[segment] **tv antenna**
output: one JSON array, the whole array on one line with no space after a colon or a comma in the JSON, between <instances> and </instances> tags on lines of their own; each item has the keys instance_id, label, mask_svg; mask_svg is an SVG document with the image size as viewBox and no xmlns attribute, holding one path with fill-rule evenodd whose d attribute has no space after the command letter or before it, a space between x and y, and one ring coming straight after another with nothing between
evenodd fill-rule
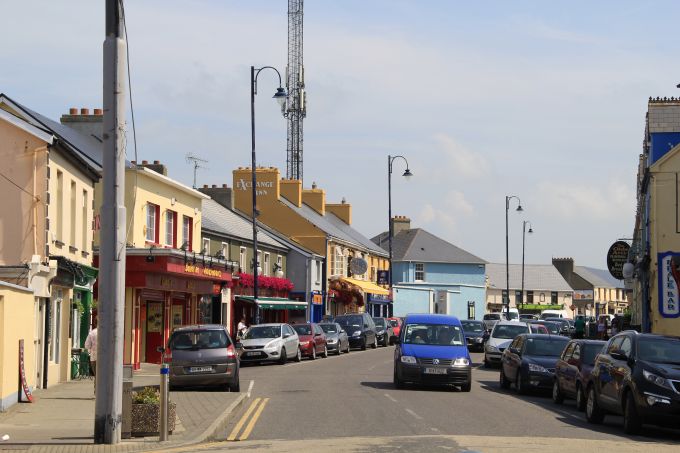
<instances>
[{"instance_id":1,"label":"tv antenna","mask_svg":"<svg viewBox=\"0 0 680 453\"><path fill-rule=\"evenodd\" d=\"M187 163L193 163L194 168L193 173L193 188L196 189L196 180L197 170L200 168L208 168L199 164L202 163L207 163L208 160L198 157L190 153L189 152L186 156Z\"/></svg>"}]
</instances>

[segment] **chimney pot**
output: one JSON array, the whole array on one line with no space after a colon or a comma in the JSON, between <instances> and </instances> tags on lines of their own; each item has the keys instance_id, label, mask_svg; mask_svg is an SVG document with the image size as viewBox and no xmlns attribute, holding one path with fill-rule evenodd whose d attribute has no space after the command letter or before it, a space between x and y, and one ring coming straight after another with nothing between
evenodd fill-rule
<instances>
[{"instance_id":1,"label":"chimney pot","mask_svg":"<svg viewBox=\"0 0 680 453\"><path fill-rule=\"evenodd\" d=\"M228 188L228 185L226 184L222 184L222 188Z\"/></svg>"},{"instance_id":2,"label":"chimney pot","mask_svg":"<svg viewBox=\"0 0 680 453\"><path fill-rule=\"evenodd\" d=\"M204 183L203 188L208 188L208 186L209 185L205 184Z\"/></svg>"},{"instance_id":3,"label":"chimney pot","mask_svg":"<svg viewBox=\"0 0 680 453\"><path fill-rule=\"evenodd\" d=\"M87 108L81 108L81 115L89 115L89 109Z\"/></svg>"},{"instance_id":4,"label":"chimney pot","mask_svg":"<svg viewBox=\"0 0 680 453\"><path fill-rule=\"evenodd\" d=\"M154 160L154 165L160 165L160 161L158 160Z\"/></svg>"},{"instance_id":5,"label":"chimney pot","mask_svg":"<svg viewBox=\"0 0 680 453\"><path fill-rule=\"evenodd\" d=\"M73 107L69 109L69 114L72 115L78 115L78 109Z\"/></svg>"},{"instance_id":6,"label":"chimney pot","mask_svg":"<svg viewBox=\"0 0 680 453\"><path fill-rule=\"evenodd\" d=\"M316 182L312 182L312 189L316 189L317 187L317 186Z\"/></svg>"},{"instance_id":7,"label":"chimney pot","mask_svg":"<svg viewBox=\"0 0 680 453\"><path fill-rule=\"evenodd\" d=\"M103 114L103 110L99 108L95 108L94 111L94 115L98 116L102 116Z\"/></svg>"},{"instance_id":8,"label":"chimney pot","mask_svg":"<svg viewBox=\"0 0 680 453\"><path fill-rule=\"evenodd\" d=\"M218 185L214 184L213 183L212 188L217 188L217 186Z\"/></svg>"},{"instance_id":9,"label":"chimney pot","mask_svg":"<svg viewBox=\"0 0 680 453\"><path fill-rule=\"evenodd\" d=\"M134 160L133 160L130 162L134 165L136 165L136 161Z\"/></svg>"},{"instance_id":10,"label":"chimney pot","mask_svg":"<svg viewBox=\"0 0 680 453\"><path fill-rule=\"evenodd\" d=\"M142 165L148 165L148 161L147 160L143 160L142 163Z\"/></svg>"}]
</instances>

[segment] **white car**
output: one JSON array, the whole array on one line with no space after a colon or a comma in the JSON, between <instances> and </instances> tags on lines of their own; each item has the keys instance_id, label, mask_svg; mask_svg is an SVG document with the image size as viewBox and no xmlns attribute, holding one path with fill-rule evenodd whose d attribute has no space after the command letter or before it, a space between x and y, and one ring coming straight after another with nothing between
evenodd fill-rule
<instances>
[{"instance_id":1,"label":"white car","mask_svg":"<svg viewBox=\"0 0 680 453\"><path fill-rule=\"evenodd\" d=\"M516 336L525 333L530 333L529 325L525 322L515 321L498 321L495 325L485 345L484 365L488 367L493 364L501 364L501 357L503 352L513 340Z\"/></svg>"},{"instance_id":2,"label":"white car","mask_svg":"<svg viewBox=\"0 0 680 453\"><path fill-rule=\"evenodd\" d=\"M271 324L261 324L250 327L246 332L237 347L239 349L240 359L243 362L251 362L274 361L284 364L289 358L299 362L301 359L301 354L298 335L290 325L281 323L273 323Z\"/></svg>"}]
</instances>

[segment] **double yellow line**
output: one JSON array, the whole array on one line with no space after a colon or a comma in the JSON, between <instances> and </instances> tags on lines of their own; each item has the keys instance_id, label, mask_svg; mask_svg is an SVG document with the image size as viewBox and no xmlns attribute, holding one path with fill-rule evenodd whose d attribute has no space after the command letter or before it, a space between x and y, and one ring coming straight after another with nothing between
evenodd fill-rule
<instances>
[{"instance_id":1,"label":"double yellow line","mask_svg":"<svg viewBox=\"0 0 680 453\"><path fill-rule=\"evenodd\" d=\"M251 404L227 438L227 441L240 441L247 440L259 418L270 398L256 398ZM249 418L250 420L240 436L238 436L239 433L248 420ZM250 417L252 413L253 415L251 419Z\"/></svg>"}]
</instances>

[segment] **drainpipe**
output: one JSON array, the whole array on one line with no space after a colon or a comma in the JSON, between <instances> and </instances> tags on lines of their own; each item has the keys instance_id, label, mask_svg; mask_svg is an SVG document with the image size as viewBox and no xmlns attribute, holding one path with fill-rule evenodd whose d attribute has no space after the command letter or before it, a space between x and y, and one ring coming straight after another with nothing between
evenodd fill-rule
<instances>
[{"instance_id":1,"label":"drainpipe","mask_svg":"<svg viewBox=\"0 0 680 453\"><path fill-rule=\"evenodd\" d=\"M311 256L305 260L306 271L305 288L305 299L308 303L307 308L307 322L313 322L313 308L311 294L311 282L312 278L311 274L312 270L311 261L312 257Z\"/></svg>"}]
</instances>

